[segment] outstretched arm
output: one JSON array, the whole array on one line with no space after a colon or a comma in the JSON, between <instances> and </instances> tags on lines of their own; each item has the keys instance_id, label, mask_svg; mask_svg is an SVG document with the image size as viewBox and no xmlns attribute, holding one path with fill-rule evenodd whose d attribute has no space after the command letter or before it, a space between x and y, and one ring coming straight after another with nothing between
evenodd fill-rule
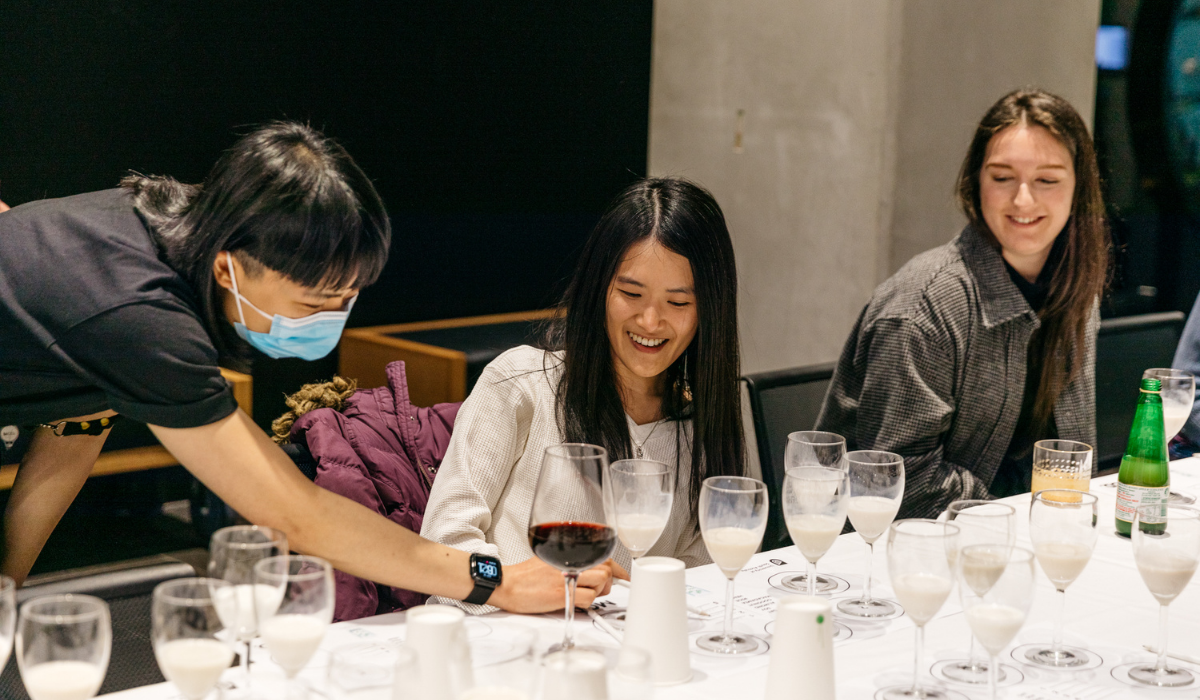
<instances>
[{"instance_id":1,"label":"outstretched arm","mask_svg":"<svg viewBox=\"0 0 1200 700\"><path fill-rule=\"evenodd\" d=\"M185 467L235 510L254 523L284 530L293 549L325 558L338 570L373 581L455 599L467 598L474 585L468 574L468 553L431 542L348 499L315 486L302 475L283 452L240 410L224 419L202 427L179 429L150 426L157 437ZM488 602L514 612L543 612L562 608L562 574L540 562L535 561L504 567L504 581ZM587 587L605 594L612 576L608 569L600 568L586 571Z\"/></svg>"}]
</instances>

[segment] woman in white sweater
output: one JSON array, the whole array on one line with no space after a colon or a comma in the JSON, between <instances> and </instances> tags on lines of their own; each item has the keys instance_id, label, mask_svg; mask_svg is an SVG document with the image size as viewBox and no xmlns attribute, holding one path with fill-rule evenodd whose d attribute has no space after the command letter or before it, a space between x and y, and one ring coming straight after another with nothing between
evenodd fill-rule
<instances>
[{"instance_id":1,"label":"woman in white sweater","mask_svg":"<svg viewBox=\"0 0 1200 700\"><path fill-rule=\"evenodd\" d=\"M745 467L737 381L739 365L735 262L731 241L721 210L709 192L679 179L646 179L626 188L602 217L586 243L556 319L549 326L545 350L522 345L503 354L487 367L457 416L453 435L427 505L421 535L458 549L498 556L506 565L533 557L528 538L529 514L545 448L563 442L583 442L605 446L612 460L644 456L676 467L676 496L669 524L649 554L678 557L691 566L709 562L695 516L701 481L713 475L741 475ZM595 519L581 493L560 503L562 519ZM619 544L613 558L623 567L631 565L628 552ZM491 609L485 606L465 606L477 613Z\"/></svg>"}]
</instances>

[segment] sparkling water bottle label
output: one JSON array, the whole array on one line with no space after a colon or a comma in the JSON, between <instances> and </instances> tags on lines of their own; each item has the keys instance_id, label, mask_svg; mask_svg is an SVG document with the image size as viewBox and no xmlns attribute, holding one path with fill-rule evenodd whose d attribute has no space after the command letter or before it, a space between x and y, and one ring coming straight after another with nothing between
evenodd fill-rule
<instances>
[{"instance_id":1,"label":"sparkling water bottle label","mask_svg":"<svg viewBox=\"0 0 1200 700\"><path fill-rule=\"evenodd\" d=\"M1167 503L1169 496L1169 486L1155 487L1136 486L1119 482L1116 503L1116 519L1133 523L1138 508L1143 505L1162 505Z\"/></svg>"}]
</instances>

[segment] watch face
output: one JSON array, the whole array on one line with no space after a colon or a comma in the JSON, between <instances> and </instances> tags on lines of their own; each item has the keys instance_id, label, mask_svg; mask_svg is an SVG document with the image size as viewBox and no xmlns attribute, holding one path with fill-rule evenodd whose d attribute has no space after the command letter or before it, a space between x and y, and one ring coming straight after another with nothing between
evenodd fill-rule
<instances>
[{"instance_id":1,"label":"watch face","mask_svg":"<svg viewBox=\"0 0 1200 700\"><path fill-rule=\"evenodd\" d=\"M479 579L498 584L501 582L501 569L499 560L492 557L478 556L473 557L471 562L472 566L473 578Z\"/></svg>"}]
</instances>

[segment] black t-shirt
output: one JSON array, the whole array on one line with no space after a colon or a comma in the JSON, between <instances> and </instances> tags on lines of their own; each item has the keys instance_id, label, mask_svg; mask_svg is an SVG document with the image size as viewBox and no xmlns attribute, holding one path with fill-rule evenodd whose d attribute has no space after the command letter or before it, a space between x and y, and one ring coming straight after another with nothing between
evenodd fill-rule
<instances>
[{"instance_id":1,"label":"black t-shirt","mask_svg":"<svg viewBox=\"0 0 1200 700\"><path fill-rule=\"evenodd\" d=\"M48 422L110 409L136 421L172 428L197 427L230 415L238 406L217 365L217 353L202 323L191 286L160 258L146 226L124 190L107 190L69 197L32 202L0 214L0 425Z\"/></svg>"}]
</instances>

